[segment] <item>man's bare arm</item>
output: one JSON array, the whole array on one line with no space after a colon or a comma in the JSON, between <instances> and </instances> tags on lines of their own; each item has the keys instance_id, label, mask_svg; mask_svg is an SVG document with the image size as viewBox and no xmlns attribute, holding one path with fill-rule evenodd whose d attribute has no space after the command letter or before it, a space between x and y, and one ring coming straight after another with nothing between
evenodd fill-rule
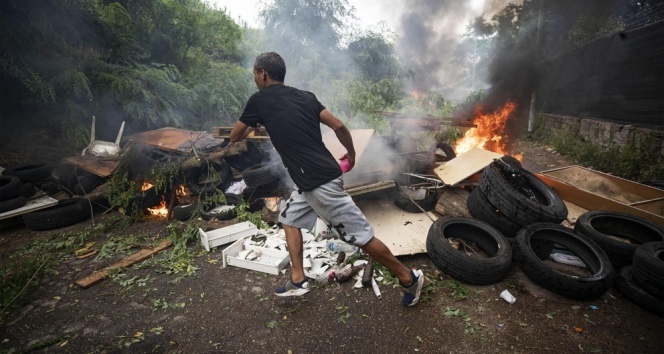
<instances>
[{"instance_id":1,"label":"man's bare arm","mask_svg":"<svg viewBox=\"0 0 664 354\"><path fill-rule=\"evenodd\" d=\"M332 129L335 133L338 139L342 145L346 148L347 152L348 153L343 156L348 158L350 166L349 170L353 168L355 164L355 151L353 141L350 132L343 122L337 118L329 111L326 109L320 113L320 118L321 122Z\"/></svg>"},{"instance_id":2,"label":"man's bare arm","mask_svg":"<svg viewBox=\"0 0 664 354\"><path fill-rule=\"evenodd\" d=\"M230 142L235 143L243 140L255 129L245 124L240 121L238 121L234 126L231 132L229 138L230 136Z\"/></svg>"}]
</instances>

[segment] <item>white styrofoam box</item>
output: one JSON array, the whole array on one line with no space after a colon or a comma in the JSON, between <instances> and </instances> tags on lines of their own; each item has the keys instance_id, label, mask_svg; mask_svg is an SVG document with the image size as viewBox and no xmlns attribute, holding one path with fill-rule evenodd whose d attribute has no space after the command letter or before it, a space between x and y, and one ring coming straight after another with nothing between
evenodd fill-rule
<instances>
[{"instance_id":1,"label":"white styrofoam box","mask_svg":"<svg viewBox=\"0 0 664 354\"><path fill-rule=\"evenodd\" d=\"M222 251L223 267L230 265L247 269L263 272L274 275L278 275L290 262L290 257L287 251L250 245L245 245L245 240L243 237ZM250 261L237 256L244 250L253 251L260 253L260 258L256 260Z\"/></svg>"},{"instance_id":2,"label":"white styrofoam box","mask_svg":"<svg viewBox=\"0 0 664 354\"><path fill-rule=\"evenodd\" d=\"M211 248L230 243L248 236L255 236L258 232L257 226L248 221L237 223L237 224L206 232L199 228L199 233L203 247L209 252Z\"/></svg>"}]
</instances>

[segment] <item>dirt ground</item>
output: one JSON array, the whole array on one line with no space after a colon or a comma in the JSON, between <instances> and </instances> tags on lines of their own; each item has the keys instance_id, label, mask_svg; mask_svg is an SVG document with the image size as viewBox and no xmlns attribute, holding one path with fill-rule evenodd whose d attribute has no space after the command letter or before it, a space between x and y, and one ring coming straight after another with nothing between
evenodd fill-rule
<instances>
[{"instance_id":1,"label":"dirt ground","mask_svg":"<svg viewBox=\"0 0 664 354\"><path fill-rule=\"evenodd\" d=\"M18 308L10 308L0 328L0 352L112 353L116 352L159 353L258 352L302 353L307 352L373 352L390 353L413 352L458 353L660 353L664 320L634 305L612 289L593 301L575 301L549 292L536 285L514 263L507 277L498 283L486 286L464 285L470 295L459 301L450 287L447 275L441 282L437 269L426 254L399 258L408 266L420 268L435 281L417 307L405 308L400 303L400 290L388 285L381 285L382 299L378 300L370 289L354 289L351 282L320 287L300 298L279 298L273 295L274 288L287 280L287 274L275 276L234 267L221 268L221 247L207 253L195 242L190 244L197 256L193 262L195 273L176 282L177 277L150 263L127 269L125 279L143 279L135 282L108 279L87 289L78 288L75 281L134 252L136 248L100 262L93 261L93 257L78 259L71 253L45 274L40 284ZM4 266L16 261L21 250L39 240L56 239L94 228L92 221L65 228L37 233L20 226L0 228L0 258ZM524 167L532 172L573 164L546 147L525 141L519 144ZM113 237L144 235L149 241L165 238L168 232L166 220L150 219L107 234L99 232L94 239L101 243ZM120 215L114 212L94 217L95 226L108 223ZM506 288L518 299L511 305L498 296ZM208 223L203 227L218 228L234 221ZM155 257L167 257L168 250Z\"/></svg>"}]
</instances>

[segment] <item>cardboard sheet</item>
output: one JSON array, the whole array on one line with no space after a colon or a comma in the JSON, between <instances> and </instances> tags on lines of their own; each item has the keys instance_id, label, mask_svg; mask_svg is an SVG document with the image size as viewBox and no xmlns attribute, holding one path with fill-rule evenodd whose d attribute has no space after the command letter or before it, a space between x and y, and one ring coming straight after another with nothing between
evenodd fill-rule
<instances>
[{"instance_id":1,"label":"cardboard sheet","mask_svg":"<svg viewBox=\"0 0 664 354\"><path fill-rule=\"evenodd\" d=\"M382 241L390 250L395 256L410 255L426 253L426 240L429 229L433 223L424 213L410 213L402 210L395 206L392 199L386 196L372 198L360 197L356 197L356 203L374 228L376 237ZM434 212L427 213L435 219Z\"/></svg>"},{"instance_id":2,"label":"cardboard sheet","mask_svg":"<svg viewBox=\"0 0 664 354\"><path fill-rule=\"evenodd\" d=\"M478 148L474 148L439 166L434 169L434 173L447 185L452 186L475 174L483 169L496 159L501 157L504 155Z\"/></svg>"},{"instance_id":3,"label":"cardboard sheet","mask_svg":"<svg viewBox=\"0 0 664 354\"><path fill-rule=\"evenodd\" d=\"M356 129L350 131L352 137L356 155L356 166L358 166L362 159L361 160L362 155L368 144L370 139L374 132L374 129ZM347 152L332 130L328 130L322 135L323 142L325 145L335 158L339 158Z\"/></svg>"}]
</instances>

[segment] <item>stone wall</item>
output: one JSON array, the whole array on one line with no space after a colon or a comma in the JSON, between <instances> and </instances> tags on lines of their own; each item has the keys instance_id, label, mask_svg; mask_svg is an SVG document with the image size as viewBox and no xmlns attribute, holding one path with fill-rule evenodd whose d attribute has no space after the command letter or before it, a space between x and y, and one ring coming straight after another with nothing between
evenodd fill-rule
<instances>
[{"instance_id":1,"label":"stone wall","mask_svg":"<svg viewBox=\"0 0 664 354\"><path fill-rule=\"evenodd\" d=\"M643 141L646 139L652 139L653 149L659 149L660 155L664 156L664 130L657 130L637 127L633 125L628 125L597 120L589 118L583 118L542 113L540 116L542 120L540 129L544 129L545 132L554 134L564 132L577 134L585 140L591 142L596 145L607 148L613 146L623 148L633 137L637 141Z\"/></svg>"}]
</instances>

